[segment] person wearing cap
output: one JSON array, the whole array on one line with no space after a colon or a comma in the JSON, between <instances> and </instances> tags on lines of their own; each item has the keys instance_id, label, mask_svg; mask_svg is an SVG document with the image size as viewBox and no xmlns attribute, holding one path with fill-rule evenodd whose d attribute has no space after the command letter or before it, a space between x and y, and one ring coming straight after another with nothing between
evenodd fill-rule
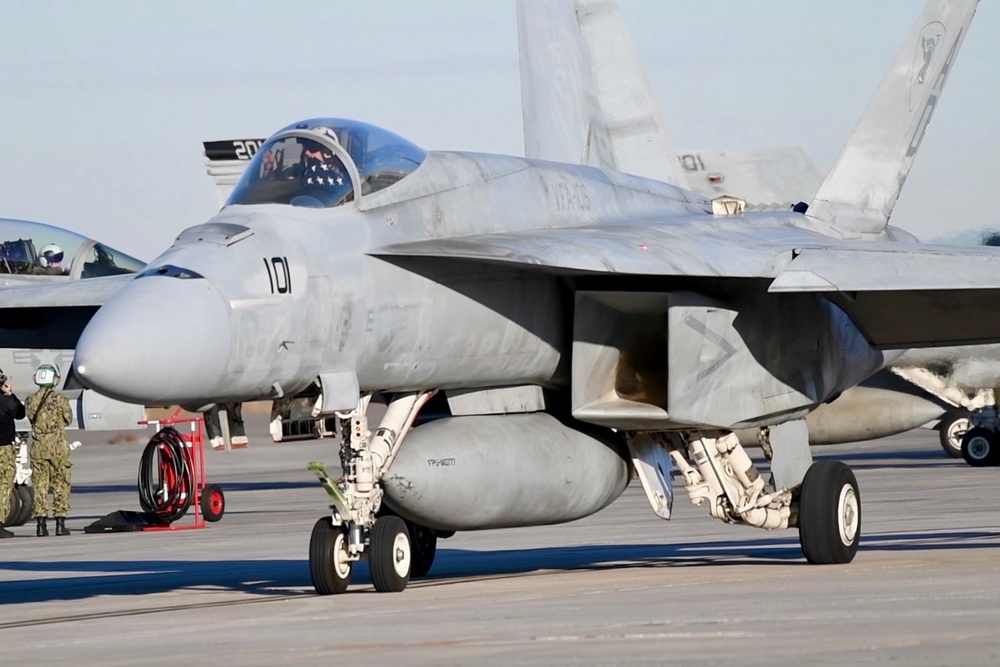
<instances>
[{"instance_id":1,"label":"person wearing cap","mask_svg":"<svg viewBox=\"0 0 1000 667\"><path fill-rule=\"evenodd\" d=\"M70 508L71 474L70 447L65 436L65 429L72 422L73 414L67 398L55 390L60 378L59 370L55 365L43 364L36 371L34 380L39 389L27 397L25 410L32 427L32 442L30 454L34 492L34 511L37 537L48 536L47 519L49 508L49 488L54 493L51 506L55 522L55 534L59 536L71 534L65 523Z\"/></svg>"},{"instance_id":2,"label":"person wearing cap","mask_svg":"<svg viewBox=\"0 0 1000 667\"><path fill-rule=\"evenodd\" d=\"M10 499L16 476L16 457L17 453L15 421L25 417L25 407L14 393L12 387L5 374L0 369L0 538L14 537L14 533L6 529L2 522L7 518L10 512Z\"/></svg>"}]
</instances>

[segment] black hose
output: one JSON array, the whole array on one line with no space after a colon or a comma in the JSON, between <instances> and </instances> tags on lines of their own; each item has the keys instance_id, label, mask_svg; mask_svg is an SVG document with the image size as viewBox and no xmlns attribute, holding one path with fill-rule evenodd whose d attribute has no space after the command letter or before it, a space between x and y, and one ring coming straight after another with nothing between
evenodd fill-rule
<instances>
[{"instance_id":1,"label":"black hose","mask_svg":"<svg viewBox=\"0 0 1000 667\"><path fill-rule=\"evenodd\" d=\"M184 516L192 504L194 492L194 486L190 464L190 450L179 432L171 427L165 427L154 435L145 448L140 460L138 476L138 488L140 503L143 511L156 514L161 521L168 524Z\"/></svg>"}]
</instances>

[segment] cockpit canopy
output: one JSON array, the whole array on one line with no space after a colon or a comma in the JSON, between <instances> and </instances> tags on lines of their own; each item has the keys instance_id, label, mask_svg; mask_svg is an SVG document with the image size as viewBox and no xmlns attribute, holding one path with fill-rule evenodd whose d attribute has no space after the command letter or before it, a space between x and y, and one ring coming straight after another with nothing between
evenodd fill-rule
<instances>
[{"instance_id":1,"label":"cockpit canopy","mask_svg":"<svg viewBox=\"0 0 1000 667\"><path fill-rule=\"evenodd\" d=\"M321 208L335 207L353 200L358 192L362 196L389 187L417 169L426 156L426 152L397 135L377 127L356 121L340 119L313 119L291 125L281 130L259 148L225 205L283 204Z\"/></svg>"},{"instance_id":2,"label":"cockpit canopy","mask_svg":"<svg viewBox=\"0 0 1000 667\"><path fill-rule=\"evenodd\" d=\"M18 220L0 219L0 274L13 275L44 275L67 276L71 278L87 278L123 274L136 273L144 267L144 262L83 236L62 228L36 222Z\"/></svg>"}]
</instances>

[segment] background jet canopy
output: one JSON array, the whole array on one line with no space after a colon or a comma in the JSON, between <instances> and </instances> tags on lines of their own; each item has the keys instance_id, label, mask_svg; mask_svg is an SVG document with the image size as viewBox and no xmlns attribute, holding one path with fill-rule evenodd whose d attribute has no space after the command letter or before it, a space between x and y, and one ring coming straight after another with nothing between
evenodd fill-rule
<instances>
[{"instance_id":1,"label":"background jet canopy","mask_svg":"<svg viewBox=\"0 0 1000 667\"><path fill-rule=\"evenodd\" d=\"M133 273L142 269L146 263L71 231L38 222L0 219L0 274L33 275L61 275L73 278L86 278ZM42 252L53 245L62 251L62 257L51 255L42 260Z\"/></svg>"},{"instance_id":2,"label":"background jet canopy","mask_svg":"<svg viewBox=\"0 0 1000 667\"><path fill-rule=\"evenodd\" d=\"M354 189L349 170L329 146L309 135L309 131L324 130L334 133L356 168L361 180L360 189L362 196L388 187L414 171L424 160L426 152L405 139L383 129L362 122L340 119L313 119L288 126L266 142L257 152L227 201L226 205L282 204L321 208L335 207L353 200ZM303 130L303 136L295 136L295 130Z\"/></svg>"}]
</instances>

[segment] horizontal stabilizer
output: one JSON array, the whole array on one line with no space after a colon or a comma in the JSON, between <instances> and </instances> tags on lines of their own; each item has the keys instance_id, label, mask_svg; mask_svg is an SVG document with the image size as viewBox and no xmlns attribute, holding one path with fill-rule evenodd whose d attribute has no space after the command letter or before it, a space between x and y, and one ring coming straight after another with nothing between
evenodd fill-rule
<instances>
[{"instance_id":1,"label":"horizontal stabilizer","mask_svg":"<svg viewBox=\"0 0 1000 667\"><path fill-rule=\"evenodd\" d=\"M679 158L692 190L711 199L723 195L736 196L746 201L748 210L769 211L791 210L795 203L812 201L822 181L822 174L800 147L775 147L740 150L681 150Z\"/></svg>"}]
</instances>

